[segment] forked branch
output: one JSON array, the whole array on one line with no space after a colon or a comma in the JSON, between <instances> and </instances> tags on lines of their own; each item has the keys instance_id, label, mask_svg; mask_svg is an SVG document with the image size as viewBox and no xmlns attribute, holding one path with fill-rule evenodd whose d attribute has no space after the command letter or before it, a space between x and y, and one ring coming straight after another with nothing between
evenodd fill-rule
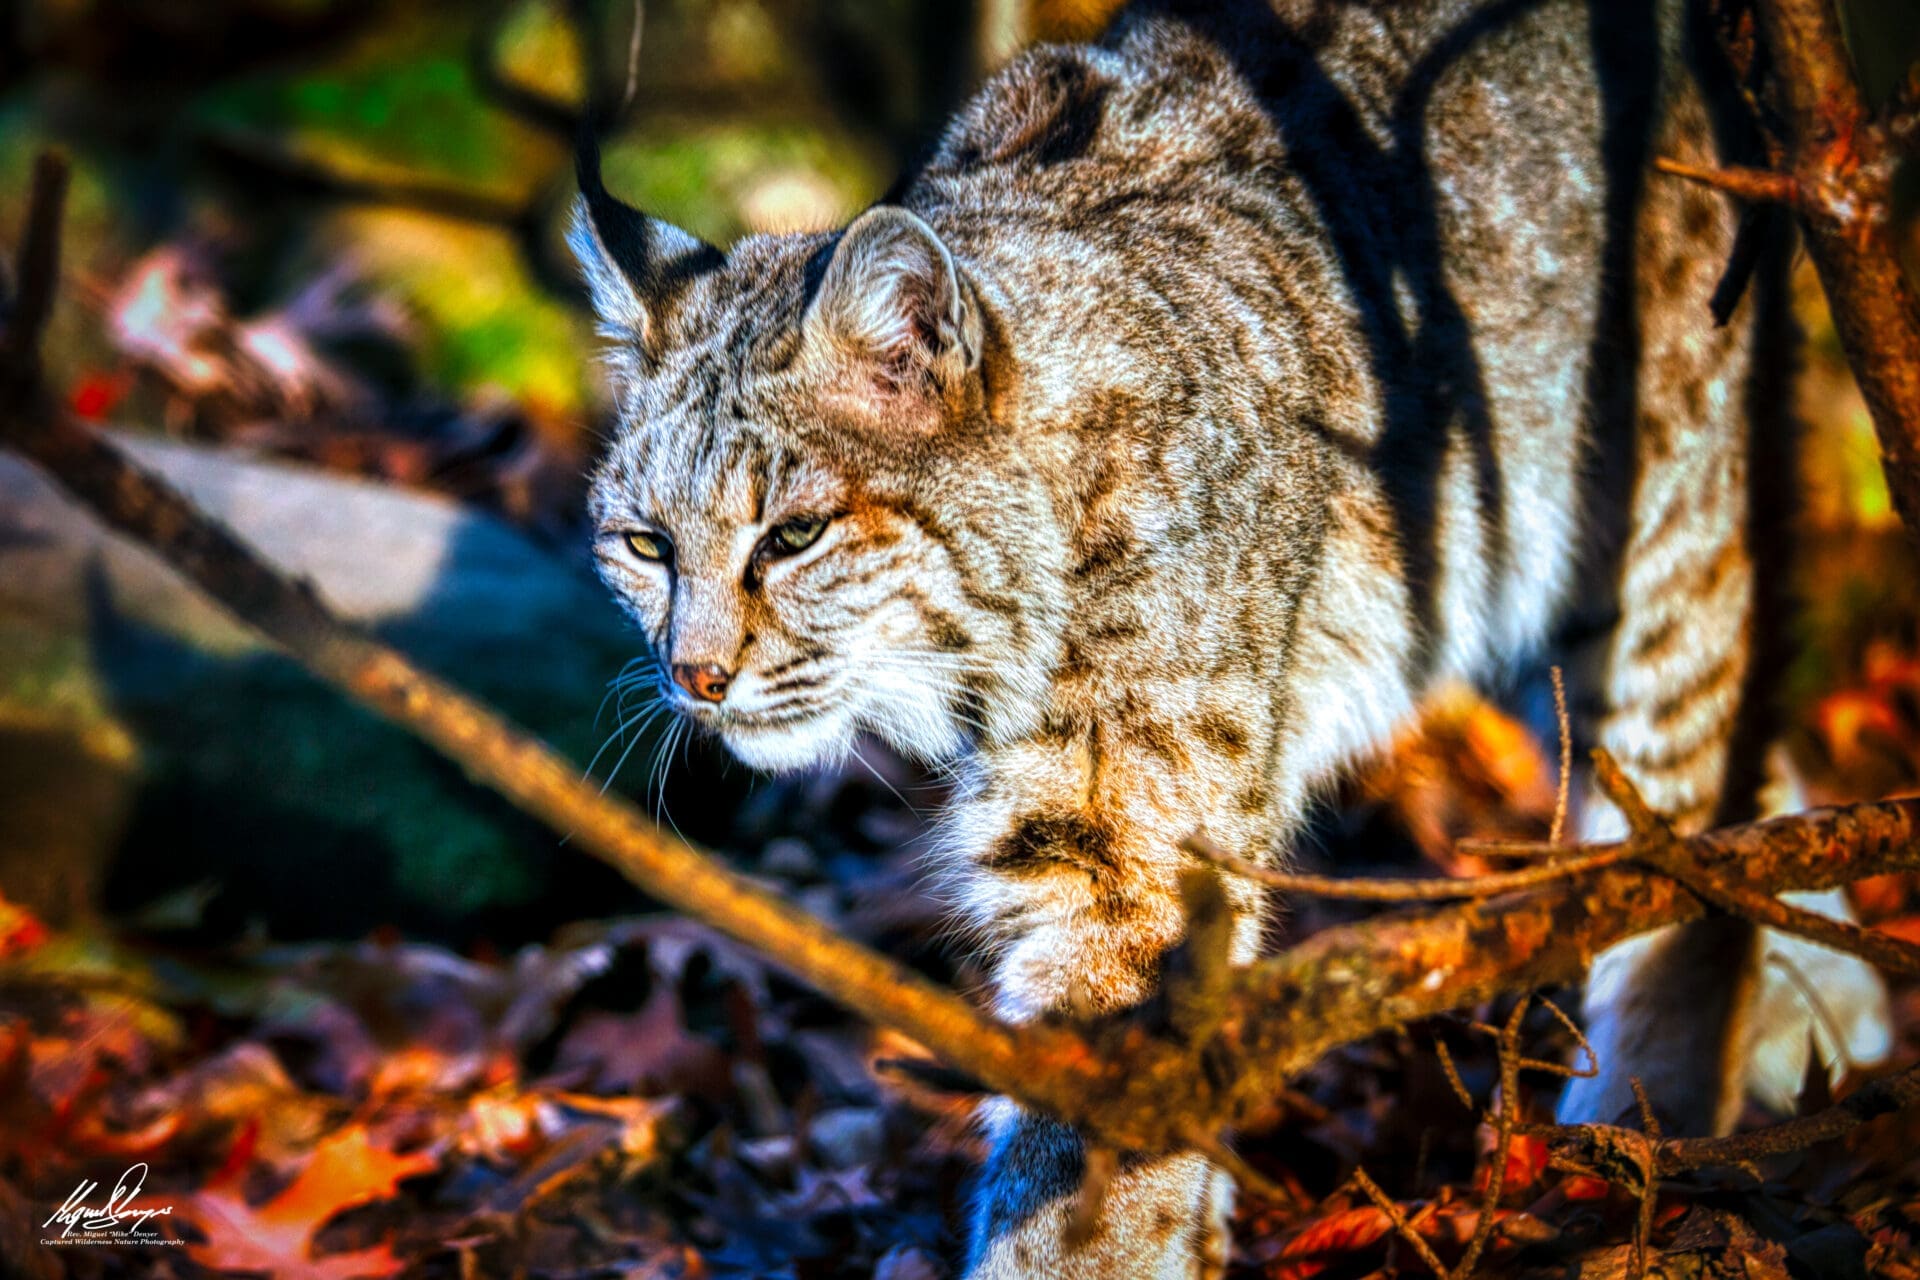
<instances>
[{"instance_id":1,"label":"forked branch","mask_svg":"<svg viewBox=\"0 0 1920 1280\"><path fill-rule=\"evenodd\" d=\"M1718 0L1724 41L1774 161L1772 170L1737 168L1706 170L1664 159L1655 164L1666 173L1705 183L1745 201L1781 204L1794 212L1829 303L1834 325L1875 426L1890 492L1911 538L1920 542L1920 299L1901 265L1893 214L1895 169L1920 138L1920 77L1910 76L1880 114L1870 111L1853 70L1833 0ZM1741 20L1750 6L1760 40L1757 49Z\"/></svg>"}]
</instances>

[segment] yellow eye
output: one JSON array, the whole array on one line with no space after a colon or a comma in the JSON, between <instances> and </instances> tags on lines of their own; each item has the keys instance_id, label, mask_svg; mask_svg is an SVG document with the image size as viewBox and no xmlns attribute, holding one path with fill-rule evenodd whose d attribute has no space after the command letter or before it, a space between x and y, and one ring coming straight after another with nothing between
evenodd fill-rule
<instances>
[{"instance_id":1,"label":"yellow eye","mask_svg":"<svg viewBox=\"0 0 1920 1280\"><path fill-rule=\"evenodd\" d=\"M647 531L632 531L626 534L626 542L635 555L645 560L665 563L672 555L672 543L663 535Z\"/></svg>"},{"instance_id":2,"label":"yellow eye","mask_svg":"<svg viewBox=\"0 0 1920 1280\"><path fill-rule=\"evenodd\" d=\"M795 554L806 549L818 540L827 526L827 520L820 518L800 518L787 521L776 527L770 535L770 548L778 554Z\"/></svg>"}]
</instances>

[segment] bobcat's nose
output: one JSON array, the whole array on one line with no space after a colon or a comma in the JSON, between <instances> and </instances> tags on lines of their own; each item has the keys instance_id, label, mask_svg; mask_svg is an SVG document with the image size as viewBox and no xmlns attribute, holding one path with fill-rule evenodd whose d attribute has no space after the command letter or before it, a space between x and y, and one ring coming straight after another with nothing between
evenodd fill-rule
<instances>
[{"instance_id":1,"label":"bobcat's nose","mask_svg":"<svg viewBox=\"0 0 1920 1280\"><path fill-rule=\"evenodd\" d=\"M731 681L732 673L718 664L695 665L691 664L673 664L672 676L676 684L693 696L704 701L718 703L723 700Z\"/></svg>"}]
</instances>

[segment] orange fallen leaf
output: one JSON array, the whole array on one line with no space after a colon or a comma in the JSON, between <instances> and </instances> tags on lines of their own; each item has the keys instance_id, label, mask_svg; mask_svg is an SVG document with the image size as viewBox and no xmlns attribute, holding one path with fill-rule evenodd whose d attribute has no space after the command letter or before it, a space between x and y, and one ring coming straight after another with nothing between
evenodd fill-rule
<instances>
[{"instance_id":1,"label":"orange fallen leaf","mask_svg":"<svg viewBox=\"0 0 1920 1280\"><path fill-rule=\"evenodd\" d=\"M39 946L51 937L50 930L31 912L0 895L0 958L15 957Z\"/></svg>"},{"instance_id":2,"label":"orange fallen leaf","mask_svg":"<svg viewBox=\"0 0 1920 1280\"><path fill-rule=\"evenodd\" d=\"M1508 1148L1503 1187L1508 1194L1523 1191L1532 1186L1546 1171L1550 1153L1545 1140L1527 1135L1514 1135ZM1478 1134L1483 1147L1481 1162L1475 1173L1473 1186L1476 1192L1484 1192L1490 1181L1493 1160L1496 1155L1497 1135L1487 1126L1483 1125Z\"/></svg>"},{"instance_id":3,"label":"orange fallen leaf","mask_svg":"<svg viewBox=\"0 0 1920 1280\"><path fill-rule=\"evenodd\" d=\"M213 1270L267 1272L286 1280L341 1280L392 1275L403 1265L386 1246L316 1258L309 1253L315 1233L341 1211L396 1195L399 1181L436 1169L439 1159L429 1151L400 1155L372 1146L362 1125L349 1126L322 1141L290 1184L259 1206L247 1204L236 1168L193 1196L188 1213L206 1236L206 1243L190 1247L191 1257Z\"/></svg>"},{"instance_id":4,"label":"orange fallen leaf","mask_svg":"<svg viewBox=\"0 0 1920 1280\"><path fill-rule=\"evenodd\" d=\"M1370 1204L1337 1212L1311 1224L1286 1243L1279 1256L1281 1261L1314 1259L1364 1249L1380 1240L1393 1226L1384 1211Z\"/></svg>"},{"instance_id":5,"label":"orange fallen leaf","mask_svg":"<svg viewBox=\"0 0 1920 1280\"><path fill-rule=\"evenodd\" d=\"M1868 753L1870 741L1899 742L1905 737L1899 715L1883 692L1875 689L1846 689L1827 695L1816 707L1813 717L1815 730L1823 737L1834 761L1842 767L1857 765Z\"/></svg>"},{"instance_id":6,"label":"orange fallen leaf","mask_svg":"<svg viewBox=\"0 0 1920 1280\"><path fill-rule=\"evenodd\" d=\"M406 1265L385 1245L363 1250L307 1258L303 1253L285 1253L288 1240L272 1234L256 1238L251 1234L259 1229L258 1223L242 1214L229 1216L225 1208L211 1209L196 1197L195 1207L196 1219L211 1236L217 1231L228 1237L218 1249L189 1246L194 1260L215 1271L269 1274L277 1280L379 1280L396 1274Z\"/></svg>"},{"instance_id":7,"label":"orange fallen leaf","mask_svg":"<svg viewBox=\"0 0 1920 1280\"><path fill-rule=\"evenodd\" d=\"M1907 915L1878 922L1874 927L1879 931L1900 940L1915 944L1920 944L1920 915Z\"/></svg>"},{"instance_id":8,"label":"orange fallen leaf","mask_svg":"<svg viewBox=\"0 0 1920 1280\"><path fill-rule=\"evenodd\" d=\"M553 1105L539 1093L521 1092L507 1086L471 1097L455 1140L460 1149L469 1154L493 1160L524 1159L539 1149L549 1139L549 1130L556 1127L547 1119Z\"/></svg>"},{"instance_id":9,"label":"orange fallen leaf","mask_svg":"<svg viewBox=\"0 0 1920 1280\"><path fill-rule=\"evenodd\" d=\"M1582 1174L1569 1176L1561 1185L1561 1193L1568 1201L1581 1201L1604 1200L1613 1193L1613 1186L1602 1178Z\"/></svg>"},{"instance_id":10,"label":"orange fallen leaf","mask_svg":"<svg viewBox=\"0 0 1920 1280\"><path fill-rule=\"evenodd\" d=\"M1848 895L1864 923L1869 925L1908 912L1910 903L1920 907L1920 877L1908 872L1898 872L1859 880L1848 886Z\"/></svg>"},{"instance_id":11,"label":"orange fallen leaf","mask_svg":"<svg viewBox=\"0 0 1920 1280\"><path fill-rule=\"evenodd\" d=\"M1335 1212L1307 1226L1285 1244L1262 1273L1271 1280L1308 1280L1331 1267L1339 1258L1371 1249L1397 1230L1388 1214L1375 1205L1367 1204ZM1475 1232L1481 1212L1478 1204L1448 1201L1444 1190L1440 1199L1425 1205L1403 1203L1399 1207L1410 1230L1444 1256L1464 1248ZM1552 1238L1552 1229L1525 1213L1499 1209L1493 1217L1497 1227L1491 1246L1496 1254L1529 1242ZM1408 1261L1405 1265L1413 1268L1419 1263Z\"/></svg>"},{"instance_id":12,"label":"orange fallen leaf","mask_svg":"<svg viewBox=\"0 0 1920 1280\"><path fill-rule=\"evenodd\" d=\"M113 1127L98 1110L90 1110L62 1134L63 1143L71 1152L138 1160L150 1160L175 1140L182 1129L182 1118L178 1113L159 1116L142 1125L130 1129Z\"/></svg>"}]
</instances>

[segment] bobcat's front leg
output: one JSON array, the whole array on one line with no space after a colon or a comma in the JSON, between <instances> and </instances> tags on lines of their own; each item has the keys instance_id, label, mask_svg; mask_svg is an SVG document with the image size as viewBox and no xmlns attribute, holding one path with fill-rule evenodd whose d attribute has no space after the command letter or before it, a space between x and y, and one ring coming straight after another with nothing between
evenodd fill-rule
<instances>
[{"instance_id":1,"label":"bobcat's front leg","mask_svg":"<svg viewBox=\"0 0 1920 1280\"><path fill-rule=\"evenodd\" d=\"M1030 745L997 753L979 790L952 818L962 857L961 900L993 949L997 1012L1013 1020L1105 1013L1135 1005L1152 992L1162 957L1186 932L1177 881L1188 857L1178 850L1181 837L1200 827L1229 848L1253 853L1258 820L1207 792L1207 783L1106 742L1097 747ZM991 1152L976 1193L968 1275L974 1280L1052 1277L1104 1280L1138 1277L1183 1280L1218 1274L1225 1262L1224 1220L1232 1185L1199 1156L1123 1156L1091 1238L1070 1250L1065 1237L1084 1169L1082 1141L1071 1129L998 1098L987 1109ZM1258 892L1243 883L1231 883L1237 963L1250 959L1258 937Z\"/></svg>"}]
</instances>

